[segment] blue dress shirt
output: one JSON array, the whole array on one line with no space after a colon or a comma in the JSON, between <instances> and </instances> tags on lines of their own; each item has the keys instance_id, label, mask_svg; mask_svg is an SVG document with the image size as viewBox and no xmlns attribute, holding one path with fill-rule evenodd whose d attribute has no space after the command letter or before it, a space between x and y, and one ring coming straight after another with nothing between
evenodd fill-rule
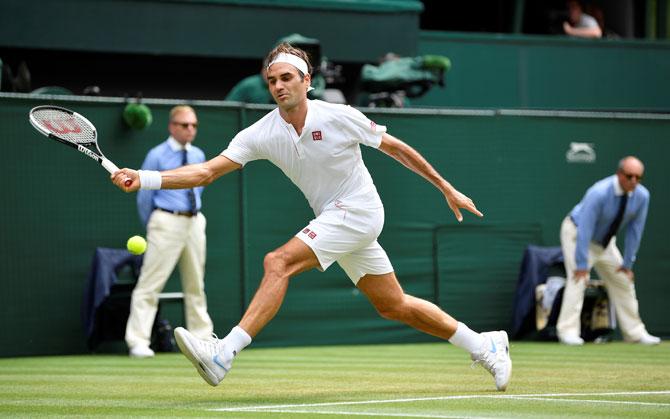
<instances>
[{"instance_id":1,"label":"blue dress shirt","mask_svg":"<svg viewBox=\"0 0 670 419\"><path fill-rule=\"evenodd\" d=\"M584 270L588 269L588 248L590 242L599 242L603 240L618 211L620 198L624 192L620 186L616 174L599 181L589 188L580 203L575 206L570 214L577 227L576 259L577 269ZM648 190L642 185L638 184L634 191L628 194L628 199L620 229L625 229L626 234L623 266L632 269L640 243L647 216L650 194Z\"/></svg>"},{"instance_id":2,"label":"blue dress shirt","mask_svg":"<svg viewBox=\"0 0 670 419\"><path fill-rule=\"evenodd\" d=\"M190 211L190 204L187 189L169 190L141 190L137 194L137 202L140 219L145 227L153 210L158 207L172 211ZM141 166L142 170L156 170L160 171L174 169L182 166L182 151L184 147L170 136L168 139L150 150ZM188 164L200 163L205 161L205 156L202 150L188 143L186 147ZM201 196L204 186L194 188L197 209L201 209Z\"/></svg>"}]
</instances>

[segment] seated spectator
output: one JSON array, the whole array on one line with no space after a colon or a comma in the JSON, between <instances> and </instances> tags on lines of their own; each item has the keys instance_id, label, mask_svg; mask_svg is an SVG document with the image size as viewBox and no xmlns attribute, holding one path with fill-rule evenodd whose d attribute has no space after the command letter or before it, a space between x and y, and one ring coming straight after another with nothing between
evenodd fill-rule
<instances>
[{"instance_id":1,"label":"seated spectator","mask_svg":"<svg viewBox=\"0 0 670 419\"><path fill-rule=\"evenodd\" d=\"M583 8L581 2L578 0L568 0L566 4L568 9L568 21L563 23L563 28L566 35L587 38L602 38L602 31L596 20L591 16L583 12Z\"/></svg>"}]
</instances>

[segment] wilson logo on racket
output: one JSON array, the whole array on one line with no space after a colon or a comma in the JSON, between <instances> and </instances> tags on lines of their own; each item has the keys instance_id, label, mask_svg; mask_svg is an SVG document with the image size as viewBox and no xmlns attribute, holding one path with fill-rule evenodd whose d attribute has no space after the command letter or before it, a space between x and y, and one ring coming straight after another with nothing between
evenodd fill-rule
<instances>
[{"instance_id":1,"label":"wilson logo on racket","mask_svg":"<svg viewBox=\"0 0 670 419\"><path fill-rule=\"evenodd\" d=\"M81 133L81 126L77 125L73 118L68 120L61 120L53 121L54 123L59 125L56 128L52 123L52 121L44 120L40 121L48 130L55 134ZM67 122L69 126L65 126Z\"/></svg>"},{"instance_id":2,"label":"wilson logo on racket","mask_svg":"<svg viewBox=\"0 0 670 419\"><path fill-rule=\"evenodd\" d=\"M83 153L92 158L95 160L97 160L100 158L96 154L87 148L81 145L77 145L78 150Z\"/></svg>"}]
</instances>

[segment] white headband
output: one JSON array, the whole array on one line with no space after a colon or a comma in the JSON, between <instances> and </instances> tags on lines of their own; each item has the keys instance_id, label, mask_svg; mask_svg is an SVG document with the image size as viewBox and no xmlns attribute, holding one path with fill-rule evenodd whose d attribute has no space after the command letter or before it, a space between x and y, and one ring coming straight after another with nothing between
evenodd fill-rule
<instances>
[{"instance_id":1,"label":"white headband","mask_svg":"<svg viewBox=\"0 0 670 419\"><path fill-rule=\"evenodd\" d=\"M272 62L268 66L268 70L273 64L282 62L290 64L294 66L304 74L308 74L308 68L307 64L304 60L297 56L291 54L283 53L279 53Z\"/></svg>"},{"instance_id":2,"label":"white headband","mask_svg":"<svg viewBox=\"0 0 670 419\"><path fill-rule=\"evenodd\" d=\"M287 63L292 65L304 74L309 74L307 64L304 60L299 57L295 55L284 53L279 53L271 63L269 63L267 69L269 69L273 64L278 63ZM310 86L307 90L308 92L315 89Z\"/></svg>"}]
</instances>

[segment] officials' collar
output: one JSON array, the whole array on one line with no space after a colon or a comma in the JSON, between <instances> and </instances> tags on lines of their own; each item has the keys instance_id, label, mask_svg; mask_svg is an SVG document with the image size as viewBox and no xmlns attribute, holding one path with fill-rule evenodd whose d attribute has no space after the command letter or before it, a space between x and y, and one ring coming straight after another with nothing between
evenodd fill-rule
<instances>
[{"instance_id":1,"label":"officials' collar","mask_svg":"<svg viewBox=\"0 0 670 419\"><path fill-rule=\"evenodd\" d=\"M167 139L167 140L169 147L170 145L171 150L176 152L179 151L183 150L184 148L188 151L190 151L192 147L191 143L186 143L184 146L171 136Z\"/></svg>"},{"instance_id":2,"label":"officials' collar","mask_svg":"<svg viewBox=\"0 0 670 419\"><path fill-rule=\"evenodd\" d=\"M618 176L615 174L613 177L613 182L615 194L617 196L623 196L624 192L624 191L621 187L618 180ZM629 198L632 196L633 192L634 191L632 191L627 194Z\"/></svg>"}]
</instances>

